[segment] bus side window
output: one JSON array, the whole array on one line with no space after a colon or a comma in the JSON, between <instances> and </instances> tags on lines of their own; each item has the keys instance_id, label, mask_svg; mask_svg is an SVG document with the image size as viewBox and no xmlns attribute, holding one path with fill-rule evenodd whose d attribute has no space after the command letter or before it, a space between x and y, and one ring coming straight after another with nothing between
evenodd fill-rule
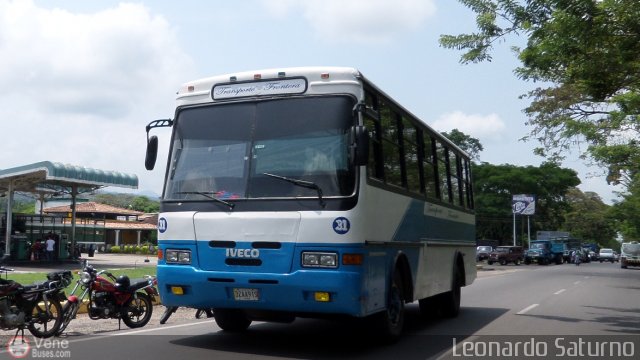
<instances>
[{"instance_id":1,"label":"bus side window","mask_svg":"<svg viewBox=\"0 0 640 360\"><path fill-rule=\"evenodd\" d=\"M406 174L407 189L414 193L420 194L424 192L423 190L420 169L421 165L420 162L418 146L418 131L414 125L405 117L402 118L403 126L403 144Z\"/></svg>"},{"instance_id":2,"label":"bus side window","mask_svg":"<svg viewBox=\"0 0 640 360\"><path fill-rule=\"evenodd\" d=\"M387 184L403 187L402 178L401 152L399 141L398 116L388 105L383 103L380 110L382 137L382 147L384 167L384 179Z\"/></svg>"},{"instance_id":3,"label":"bus side window","mask_svg":"<svg viewBox=\"0 0 640 360\"><path fill-rule=\"evenodd\" d=\"M437 168L438 174L438 185L440 190L440 197L442 201L449 203L451 202L451 199L449 171L447 151L446 147L443 145L441 141L437 141L436 144Z\"/></svg>"},{"instance_id":4,"label":"bus side window","mask_svg":"<svg viewBox=\"0 0 640 360\"><path fill-rule=\"evenodd\" d=\"M365 127L369 133L370 142L369 151L369 162L367 168L369 177L381 180L384 180L383 161L381 138L381 127L379 119L378 104L377 97L366 91L365 94L365 98L366 110L364 116L364 123Z\"/></svg>"},{"instance_id":5,"label":"bus side window","mask_svg":"<svg viewBox=\"0 0 640 360\"><path fill-rule=\"evenodd\" d=\"M459 206L463 206L462 193L462 183L460 173L461 168L458 155L453 151L449 150L449 162L450 176L451 186L452 204Z\"/></svg>"},{"instance_id":6,"label":"bus side window","mask_svg":"<svg viewBox=\"0 0 640 360\"><path fill-rule=\"evenodd\" d=\"M438 192L436 170L435 164L436 164L434 155L435 153L434 142L432 138L428 133L423 133L423 165L425 188L426 193L427 197L434 198L438 198Z\"/></svg>"}]
</instances>

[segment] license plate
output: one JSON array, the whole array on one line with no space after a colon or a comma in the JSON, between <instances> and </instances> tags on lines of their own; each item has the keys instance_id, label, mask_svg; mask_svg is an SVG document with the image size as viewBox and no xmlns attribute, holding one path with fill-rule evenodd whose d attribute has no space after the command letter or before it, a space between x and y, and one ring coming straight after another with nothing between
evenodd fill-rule
<instances>
[{"instance_id":1,"label":"license plate","mask_svg":"<svg viewBox=\"0 0 640 360\"><path fill-rule=\"evenodd\" d=\"M233 292L234 298L237 301L258 301L259 299L259 293L258 289L250 288L233 288Z\"/></svg>"}]
</instances>

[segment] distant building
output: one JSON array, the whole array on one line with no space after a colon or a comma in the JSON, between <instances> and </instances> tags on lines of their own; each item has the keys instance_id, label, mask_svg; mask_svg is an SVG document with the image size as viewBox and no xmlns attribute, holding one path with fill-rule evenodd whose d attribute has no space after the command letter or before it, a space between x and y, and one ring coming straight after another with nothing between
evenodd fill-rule
<instances>
[{"instance_id":1,"label":"distant building","mask_svg":"<svg viewBox=\"0 0 640 360\"><path fill-rule=\"evenodd\" d=\"M139 245L155 238L155 233L157 229L157 214L146 214L141 212L93 202L76 203L76 240L78 244L95 243L101 243L107 245ZM42 210L44 214L61 218L66 222L71 223L71 208L69 204L63 206L49 207Z\"/></svg>"}]
</instances>

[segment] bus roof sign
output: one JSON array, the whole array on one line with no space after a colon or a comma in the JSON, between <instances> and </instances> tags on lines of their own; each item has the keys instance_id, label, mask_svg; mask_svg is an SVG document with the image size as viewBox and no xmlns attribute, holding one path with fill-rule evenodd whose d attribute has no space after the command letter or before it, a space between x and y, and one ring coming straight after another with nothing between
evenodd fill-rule
<instances>
[{"instance_id":1,"label":"bus roof sign","mask_svg":"<svg viewBox=\"0 0 640 360\"><path fill-rule=\"evenodd\" d=\"M256 96L292 94L300 94L305 92L307 88L307 81L303 78L290 78L288 79L270 80L253 82L231 83L215 85L212 90L212 96L213 100L220 100L234 98Z\"/></svg>"}]
</instances>

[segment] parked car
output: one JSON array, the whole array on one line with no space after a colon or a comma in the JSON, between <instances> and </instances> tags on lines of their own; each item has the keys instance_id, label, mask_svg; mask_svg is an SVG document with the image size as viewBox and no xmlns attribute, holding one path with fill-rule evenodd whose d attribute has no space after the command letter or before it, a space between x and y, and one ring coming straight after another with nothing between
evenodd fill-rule
<instances>
[{"instance_id":1,"label":"parked car","mask_svg":"<svg viewBox=\"0 0 640 360\"><path fill-rule=\"evenodd\" d=\"M601 248L599 252L598 258L601 263L605 261L609 261L612 263L616 262L615 261L615 256L613 250L609 248Z\"/></svg>"},{"instance_id":2,"label":"parked car","mask_svg":"<svg viewBox=\"0 0 640 360\"><path fill-rule=\"evenodd\" d=\"M485 259L488 259L490 254L493 250L493 246L477 246L476 253L476 261L481 261Z\"/></svg>"},{"instance_id":3,"label":"parked car","mask_svg":"<svg viewBox=\"0 0 640 360\"><path fill-rule=\"evenodd\" d=\"M509 263L514 263L514 265L519 265L523 261L524 257L524 252L522 246L497 246L493 252L491 252L489 257L487 261L489 265L491 265L496 262L502 264L500 265L505 265Z\"/></svg>"}]
</instances>

